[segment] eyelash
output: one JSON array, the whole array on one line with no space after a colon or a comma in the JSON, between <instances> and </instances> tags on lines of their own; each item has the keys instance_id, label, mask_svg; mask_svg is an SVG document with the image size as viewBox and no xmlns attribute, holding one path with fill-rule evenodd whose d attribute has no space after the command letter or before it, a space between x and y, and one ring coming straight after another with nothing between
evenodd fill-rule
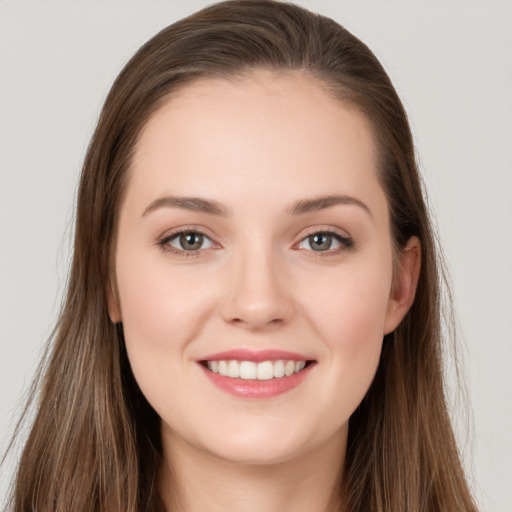
<instances>
[{"instance_id":1,"label":"eyelash","mask_svg":"<svg viewBox=\"0 0 512 512\"><path fill-rule=\"evenodd\" d=\"M315 251L312 249L297 248L296 250L306 250L316 257L327 257L337 255L345 251L355 249L355 242L351 237L342 235L331 230L325 229L319 229L306 233L298 243L294 244L294 248L316 235L326 235L331 237L342 245L334 250L328 249L324 251ZM185 228L165 234L157 243L164 251L182 257L197 257L201 252L211 248L192 250L179 249L170 245L170 242L185 234L190 234L199 235L210 242L214 247L219 249L220 245L215 243L211 238L200 230L192 228Z\"/></svg>"}]
</instances>

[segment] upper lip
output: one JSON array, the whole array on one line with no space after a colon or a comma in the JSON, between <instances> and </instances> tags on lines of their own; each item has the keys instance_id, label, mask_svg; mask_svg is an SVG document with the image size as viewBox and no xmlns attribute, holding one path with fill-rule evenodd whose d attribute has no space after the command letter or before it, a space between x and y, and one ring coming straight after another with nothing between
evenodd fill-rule
<instances>
[{"instance_id":1,"label":"upper lip","mask_svg":"<svg viewBox=\"0 0 512 512\"><path fill-rule=\"evenodd\" d=\"M249 361L258 362L278 360L308 361L313 359L300 354L287 351L270 349L257 351L246 349L236 349L216 353L208 355L200 359L199 361L213 361L228 360Z\"/></svg>"}]
</instances>

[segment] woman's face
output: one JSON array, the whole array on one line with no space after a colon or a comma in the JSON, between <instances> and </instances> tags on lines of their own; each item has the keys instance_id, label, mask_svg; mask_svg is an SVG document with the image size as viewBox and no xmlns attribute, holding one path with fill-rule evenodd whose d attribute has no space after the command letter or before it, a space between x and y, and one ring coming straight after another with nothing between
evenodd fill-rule
<instances>
[{"instance_id":1,"label":"woman's face","mask_svg":"<svg viewBox=\"0 0 512 512\"><path fill-rule=\"evenodd\" d=\"M234 462L257 464L274 463L299 457L321 447L337 454L345 442L349 417L362 400L376 372L384 334L396 328L411 301L393 284L393 260L387 201L377 178L375 147L365 118L327 95L319 86L300 74L273 75L261 72L236 81L206 79L188 86L168 100L147 123L136 146L125 198L121 208L115 260L118 303L111 298L109 308L113 321L122 321L129 359L139 387L162 420L163 443L170 451L184 449Z\"/></svg>"}]
</instances>

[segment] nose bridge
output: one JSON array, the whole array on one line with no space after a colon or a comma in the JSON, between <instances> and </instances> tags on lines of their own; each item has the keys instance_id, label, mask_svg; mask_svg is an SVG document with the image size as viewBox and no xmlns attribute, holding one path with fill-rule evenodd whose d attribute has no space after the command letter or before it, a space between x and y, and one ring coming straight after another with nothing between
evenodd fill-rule
<instances>
[{"instance_id":1,"label":"nose bridge","mask_svg":"<svg viewBox=\"0 0 512 512\"><path fill-rule=\"evenodd\" d=\"M282 257L268 244L253 244L233 255L231 270L227 276L229 289L223 308L224 320L245 326L252 329L259 329L269 325L274 325L286 323L292 314L292 303L290 295L284 280L284 271Z\"/></svg>"}]
</instances>

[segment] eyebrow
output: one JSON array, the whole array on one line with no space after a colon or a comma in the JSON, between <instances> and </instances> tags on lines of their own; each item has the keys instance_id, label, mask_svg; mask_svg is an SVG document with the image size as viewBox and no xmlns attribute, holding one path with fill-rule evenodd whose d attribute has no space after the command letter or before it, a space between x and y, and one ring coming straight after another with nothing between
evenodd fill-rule
<instances>
[{"instance_id":1,"label":"eyebrow","mask_svg":"<svg viewBox=\"0 0 512 512\"><path fill-rule=\"evenodd\" d=\"M360 200L354 197L345 195L330 195L326 196L322 196L310 199L301 200L292 205L289 211L292 215L299 215L332 207L338 205L354 205L360 207L372 217L371 211L367 205Z\"/></svg>"},{"instance_id":2,"label":"eyebrow","mask_svg":"<svg viewBox=\"0 0 512 512\"><path fill-rule=\"evenodd\" d=\"M197 197L164 196L155 200L146 207L142 215L145 216L156 209L164 207L171 208L179 208L213 215L226 216L230 213L224 206L216 201ZM299 215L332 207L338 205L355 205L361 208L371 216L373 216L368 206L360 200L351 196L343 195L329 195L325 196L321 196L310 199L299 200L288 209L288 213L292 215Z\"/></svg>"},{"instance_id":3,"label":"eyebrow","mask_svg":"<svg viewBox=\"0 0 512 512\"><path fill-rule=\"evenodd\" d=\"M142 215L145 216L151 212L161 207L178 208L205 213L214 215L225 216L228 214L227 209L218 202L197 197L164 196L155 200L146 207Z\"/></svg>"}]
</instances>

